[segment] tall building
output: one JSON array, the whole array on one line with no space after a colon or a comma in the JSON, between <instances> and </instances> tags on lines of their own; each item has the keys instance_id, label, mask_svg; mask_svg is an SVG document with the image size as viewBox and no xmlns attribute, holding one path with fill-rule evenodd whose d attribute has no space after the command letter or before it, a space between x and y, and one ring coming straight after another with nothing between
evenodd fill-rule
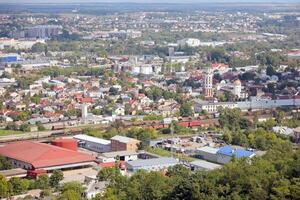
<instances>
[{"instance_id":1,"label":"tall building","mask_svg":"<svg viewBox=\"0 0 300 200\"><path fill-rule=\"evenodd\" d=\"M86 104L82 104L82 119L85 124L88 114L88 105Z\"/></svg>"},{"instance_id":2,"label":"tall building","mask_svg":"<svg viewBox=\"0 0 300 200\"><path fill-rule=\"evenodd\" d=\"M204 81L203 88L204 94L206 98L210 98L213 97L213 72L211 68L207 68L205 71L204 76Z\"/></svg>"},{"instance_id":3,"label":"tall building","mask_svg":"<svg viewBox=\"0 0 300 200\"><path fill-rule=\"evenodd\" d=\"M233 93L236 97L240 98L241 96L242 88L241 81L240 80L236 80L233 85L234 85L233 88Z\"/></svg>"},{"instance_id":4,"label":"tall building","mask_svg":"<svg viewBox=\"0 0 300 200\"><path fill-rule=\"evenodd\" d=\"M27 37L32 38L51 38L53 36L59 35L62 29L62 27L57 25L40 25L36 26L29 28L26 32Z\"/></svg>"}]
</instances>

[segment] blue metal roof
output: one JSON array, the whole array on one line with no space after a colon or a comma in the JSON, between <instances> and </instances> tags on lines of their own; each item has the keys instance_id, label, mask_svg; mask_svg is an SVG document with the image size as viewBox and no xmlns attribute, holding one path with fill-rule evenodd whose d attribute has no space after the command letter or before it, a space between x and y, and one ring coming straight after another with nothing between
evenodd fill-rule
<instances>
[{"instance_id":1,"label":"blue metal roof","mask_svg":"<svg viewBox=\"0 0 300 200\"><path fill-rule=\"evenodd\" d=\"M237 158L247 157L251 157L254 153L253 152L242 149L239 149L233 148L230 146L224 146L219 149L217 153L219 154L223 154L224 155L233 157L234 155Z\"/></svg>"}]
</instances>

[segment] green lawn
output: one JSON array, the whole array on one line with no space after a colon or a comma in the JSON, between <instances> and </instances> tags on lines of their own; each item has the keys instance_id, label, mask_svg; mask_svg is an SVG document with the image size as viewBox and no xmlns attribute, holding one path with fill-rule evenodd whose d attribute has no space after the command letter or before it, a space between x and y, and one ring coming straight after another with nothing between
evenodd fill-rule
<instances>
[{"instance_id":1,"label":"green lawn","mask_svg":"<svg viewBox=\"0 0 300 200\"><path fill-rule=\"evenodd\" d=\"M22 134L25 133L21 131L7 130L0 129L0 136L5 136L17 134Z\"/></svg>"}]
</instances>

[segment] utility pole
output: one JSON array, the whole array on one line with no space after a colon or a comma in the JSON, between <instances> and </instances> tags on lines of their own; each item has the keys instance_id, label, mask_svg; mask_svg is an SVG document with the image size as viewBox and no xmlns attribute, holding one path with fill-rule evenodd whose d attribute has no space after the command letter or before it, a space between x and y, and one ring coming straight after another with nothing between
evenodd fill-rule
<instances>
[{"instance_id":1,"label":"utility pole","mask_svg":"<svg viewBox=\"0 0 300 200\"><path fill-rule=\"evenodd\" d=\"M174 136L174 131L173 126L173 122L171 122L170 127L171 134L172 138L171 143L171 154L174 159L173 148L173 144L174 140L173 142Z\"/></svg>"}]
</instances>

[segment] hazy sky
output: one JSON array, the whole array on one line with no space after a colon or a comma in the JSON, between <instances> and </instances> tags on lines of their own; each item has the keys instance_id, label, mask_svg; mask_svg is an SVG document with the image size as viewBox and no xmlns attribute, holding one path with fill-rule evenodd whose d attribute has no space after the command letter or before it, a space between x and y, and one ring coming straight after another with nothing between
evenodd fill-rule
<instances>
[{"instance_id":1,"label":"hazy sky","mask_svg":"<svg viewBox=\"0 0 300 200\"><path fill-rule=\"evenodd\" d=\"M284 2L282 3L289 2L299 2L300 4L300 0L0 0L0 3L76 3L95 2L128 2L147 3L192 3L211 2L224 2L222 3L231 2L262 2L260 3L267 2Z\"/></svg>"}]
</instances>

